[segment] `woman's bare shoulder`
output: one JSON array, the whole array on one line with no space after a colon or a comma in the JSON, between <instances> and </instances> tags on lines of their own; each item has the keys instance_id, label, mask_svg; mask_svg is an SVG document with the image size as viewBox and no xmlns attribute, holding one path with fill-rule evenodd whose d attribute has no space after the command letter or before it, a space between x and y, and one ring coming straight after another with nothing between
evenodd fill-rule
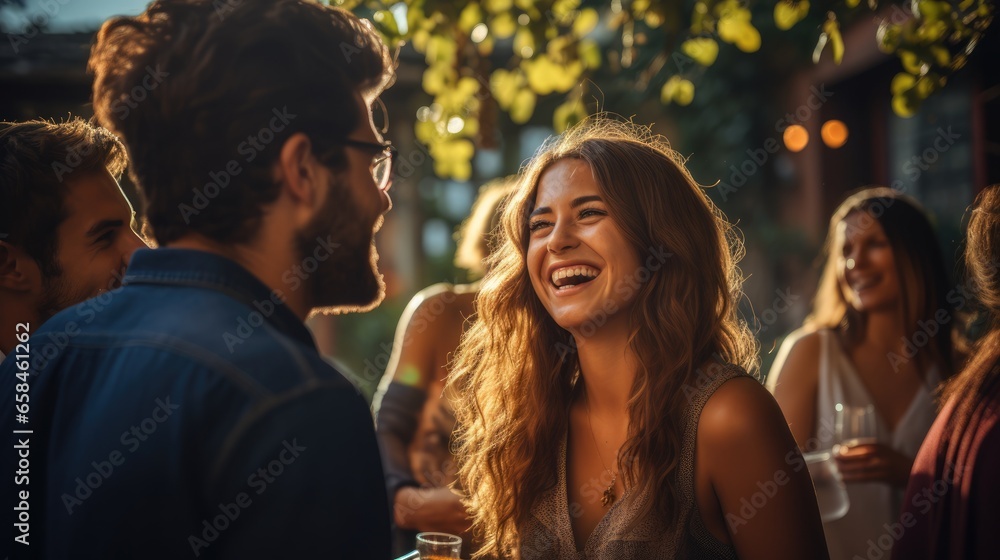
<instances>
[{"instance_id":1,"label":"woman's bare shoulder","mask_svg":"<svg viewBox=\"0 0 1000 560\"><path fill-rule=\"evenodd\" d=\"M708 399L701 412L699 423L699 436L718 437L724 432L726 438L733 433L735 428L739 431L756 428L748 425L771 419L776 415L780 418L781 414L773 397L758 380L746 373L734 377L721 384Z\"/></svg>"},{"instance_id":2,"label":"woman's bare shoulder","mask_svg":"<svg viewBox=\"0 0 1000 560\"><path fill-rule=\"evenodd\" d=\"M811 385L815 382L818 376L818 365L822 349L822 338L825 332L812 328L801 328L788 335L782 343L780 348L766 379L766 386L773 393L779 383L804 383Z\"/></svg>"},{"instance_id":3,"label":"woman's bare shoulder","mask_svg":"<svg viewBox=\"0 0 1000 560\"><path fill-rule=\"evenodd\" d=\"M475 292L464 289L466 285L456 285L440 283L428 287L417 293L410 301L401 319L401 324L406 325L408 330L417 332L411 334L427 333L431 338L442 336L446 333L452 333L456 336L444 336L451 345L451 339L459 335L464 324L474 313Z\"/></svg>"},{"instance_id":4,"label":"woman's bare shoulder","mask_svg":"<svg viewBox=\"0 0 1000 560\"><path fill-rule=\"evenodd\" d=\"M796 348L814 350L818 352L822 337L827 329L819 329L811 327L800 327L787 335L782 343L782 348L788 347L789 349Z\"/></svg>"}]
</instances>

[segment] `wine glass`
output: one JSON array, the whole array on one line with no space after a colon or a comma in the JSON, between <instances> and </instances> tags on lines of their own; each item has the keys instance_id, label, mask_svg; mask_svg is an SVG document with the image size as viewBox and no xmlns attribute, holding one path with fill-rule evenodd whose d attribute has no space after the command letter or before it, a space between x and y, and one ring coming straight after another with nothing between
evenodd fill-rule
<instances>
[{"instance_id":1,"label":"wine glass","mask_svg":"<svg viewBox=\"0 0 1000 560\"><path fill-rule=\"evenodd\" d=\"M461 537L447 533L433 532L424 532L417 534L416 540L417 544L417 551L421 560L439 560L460 559L462 541Z\"/></svg>"},{"instance_id":2,"label":"wine glass","mask_svg":"<svg viewBox=\"0 0 1000 560\"><path fill-rule=\"evenodd\" d=\"M827 522L836 520L845 516L849 509L850 503L845 484L842 479L836 462L831 451L817 451L804 455L814 487L821 515L822 522Z\"/></svg>"},{"instance_id":3,"label":"wine glass","mask_svg":"<svg viewBox=\"0 0 1000 560\"><path fill-rule=\"evenodd\" d=\"M846 405L838 402L835 406L836 415L835 426L836 441L840 446L849 447L877 443L877 431L875 410L873 405L859 406Z\"/></svg>"}]
</instances>

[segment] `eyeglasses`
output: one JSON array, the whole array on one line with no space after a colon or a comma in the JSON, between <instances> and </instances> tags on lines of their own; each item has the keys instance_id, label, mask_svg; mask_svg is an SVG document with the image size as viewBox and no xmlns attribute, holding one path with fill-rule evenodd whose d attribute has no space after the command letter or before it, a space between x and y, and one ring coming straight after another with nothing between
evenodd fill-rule
<instances>
[{"instance_id":1,"label":"eyeglasses","mask_svg":"<svg viewBox=\"0 0 1000 560\"><path fill-rule=\"evenodd\" d=\"M347 146L376 152L372 160L370 167L373 178L377 186L380 191L387 191L392 182L393 169L393 165L397 149L390 144L384 144L348 139L338 141L338 143Z\"/></svg>"},{"instance_id":2,"label":"eyeglasses","mask_svg":"<svg viewBox=\"0 0 1000 560\"><path fill-rule=\"evenodd\" d=\"M377 130L384 136L388 133L388 126L389 126L387 109L380 97L374 100L372 108L372 118Z\"/></svg>"}]
</instances>

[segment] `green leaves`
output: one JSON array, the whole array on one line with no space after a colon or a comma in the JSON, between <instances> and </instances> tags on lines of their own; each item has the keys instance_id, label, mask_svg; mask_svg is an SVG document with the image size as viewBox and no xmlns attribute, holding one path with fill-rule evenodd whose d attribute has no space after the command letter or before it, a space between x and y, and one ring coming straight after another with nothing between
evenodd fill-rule
<instances>
[{"instance_id":1,"label":"green leaves","mask_svg":"<svg viewBox=\"0 0 1000 560\"><path fill-rule=\"evenodd\" d=\"M890 54L894 52L900 43L901 35L900 26L891 24L886 21L882 21L879 26L876 35L876 39L879 49L886 54Z\"/></svg>"},{"instance_id":2,"label":"green leaves","mask_svg":"<svg viewBox=\"0 0 1000 560\"><path fill-rule=\"evenodd\" d=\"M661 101L665 104L675 103L682 106L687 106L692 102L694 95L694 84L690 81L679 76L672 76L664 85L661 90Z\"/></svg>"},{"instance_id":3,"label":"green leaves","mask_svg":"<svg viewBox=\"0 0 1000 560\"><path fill-rule=\"evenodd\" d=\"M921 103L932 94L945 86L947 78L935 73L928 73L919 77L907 72L902 72L895 75L891 83L890 90L892 94L892 106L895 113L900 116L905 117L913 116L919 108Z\"/></svg>"},{"instance_id":4,"label":"green leaves","mask_svg":"<svg viewBox=\"0 0 1000 560\"><path fill-rule=\"evenodd\" d=\"M437 175L463 180L471 176L471 159L479 133L493 135L493 130L480 130L480 118L484 104L494 103L517 124L526 123L533 118L540 96L567 95L566 99L553 114L553 125L562 129L586 115L579 86L587 73L601 66L603 59L601 47L589 37L600 24L601 12L592 7L581 8L579 0L470 0L451 2L440 0L406 0L390 3L392 10L385 9L386 4L372 0L334 0L349 3L355 8L363 4L374 11L372 18L389 45L397 47L408 41L424 56L427 65L421 80L423 90L432 97L431 103L419 109L415 132L419 140L428 145ZM492 68L494 48L512 49L509 61ZM399 6L405 7L406 26L395 19L403 15Z\"/></svg>"},{"instance_id":5,"label":"green leaves","mask_svg":"<svg viewBox=\"0 0 1000 560\"><path fill-rule=\"evenodd\" d=\"M681 51L701 65L707 67L712 65L716 60L718 55L719 49L718 43L713 39L709 38L696 38L685 41L681 46Z\"/></svg>"},{"instance_id":6,"label":"green leaves","mask_svg":"<svg viewBox=\"0 0 1000 560\"><path fill-rule=\"evenodd\" d=\"M512 37L517 30L517 23L510 13L501 13L493 17L489 24L489 29L496 38L501 39Z\"/></svg>"},{"instance_id":7,"label":"green leaves","mask_svg":"<svg viewBox=\"0 0 1000 560\"><path fill-rule=\"evenodd\" d=\"M702 77L716 63L725 43L744 53L756 53L763 41L749 9L773 11L774 26L787 31L808 19L813 8L828 15L818 27L813 58L817 63L826 51L836 65L846 56L841 23L858 22L890 12L892 19L879 24L876 38L879 50L898 56L902 70L892 81L892 108L900 115L913 115L922 101L943 87L949 75L963 66L993 20L995 0L774 0L772 4L743 0L625 0L610 2L559 0L325 0L369 15L392 49L410 43L427 61L420 83L431 100L419 110L415 131L419 140L429 145L437 174L458 179L471 177L471 157L479 140L493 137L492 105L518 124L540 119L535 110L549 96L558 96L551 123L560 132L588 114L583 101L589 76L608 63L641 93L655 95L658 84L661 103L684 107L692 104L696 90L693 77ZM913 12L902 19L889 9L893 3Z\"/></svg>"},{"instance_id":8,"label":"green leaves","mask_svg":"<svg viewBox=\"0 0 1000 560\"><path fill-rule=\"evenodd\" d=\"M823 25L824 33L828 36L834 62L838 65L842 62L844 51L844 43L841 35L838 21L834 18L829 18Z\"/></svg>"},{"instance_id":9,"label":"green leaves","mask_svg":"<svg viewBox=\"0 0 1000 560\"><path fill-rule=\"evenodd\" d=\"M925 99L945 86L948 75L964 66L969 56L993 20L993 0L963 0L957 4L938 0L912 0L913 17L899 23L885 21L880 24L877 33L878 46L884 52L897 54L904 72L896 75L892 83L892 106L895 112L902 116L912 116Z\"/></svg>"},{"instance_id":10,"label":"green leaves","mask_svg":"<svg viewBox=\"0 0 1000 560\"><path fill-rule=\"evenodd\" d=\"M580 42L578 53L579 57L585 68L589 70L598 68L601 64L602 55L600 48L596 42L588 40L584 40Z\"/></svg>"},{"instance_id":11,"label":"green leaves","mask_svg":"<svg viewBox=\"0 0 1000 560\"><path fill-rule=\"evenodd\" d=\"M809 11L810 4L808 0L792 1L794 0L781 0L775 5L774 12L774 18L776 26L782 30L787 30L806 17Z\"/></svg>"},{"instance_id":12,"label":"green leaves","mask_svg":"<svg viewBox=\"0 0 1000 560\"><path fill-rule=\"evenodd\" d=\"M835 64L839 65L842 61L844 50L844 45L837 20L835 15L831 12L823 25L823 31L820 35L812 57L814 63L818 63L827 44L831 45L832 56Z\"/></svg>"},{"instance_id":13,"label":"green leaves","mask_svg":"<svg viewBox=\"0 0 1000 560\"><path fill-rule=\"evenodd\" d=\"M432 94L437 94L441 92L446 88L451 77L451 69L445 65L435 65L427 68L423 74L422 85L425 92Z\"/></svg>"},{"instance_id":14,"label":"green leaves","mask_svg":"<svg viewBox=\"0 0 1000 560\"><path fill-rule=\"evenodd\" d=\"M372 18L372 19L378 29L385 35L392 36L396 36L400 35L398 25L392 12L386 10L376 11Z\"/></svg>"},{"instance_id":15,"label":"green leaves","mask_svg":"<svg viewBox=\"0 0 1000 560\"><path fill-rule=\"evenodd\" d=\"M599 16L596 9L588 8L581 11L572 24L572 33L577 37L584 37L596 28L599 21Z\"/></svg>"},{"instance_id":16,"label":"green leaves","mask_svg":"<svg viewBox=\"0 0 1000 560\"><path fill-rule=\"evenodd\" d=\"M532 90L540 95L547 95L554 92L565 93L577 85L583 70L583 63L577 60L565 65L559 65L547 53L530 60L526 60L521 63L528 84Z\"/></svg>"},{"instance_id":17,"label":"green leaves","mask_svg":"<svg viewBox=\"0 0 1000 560\"><path fill-rule=\"evenodd\" d=\"M950 19L952 14L952 10L949 3L938 0L915 0L912 4L915 17L926 22L932 22Z\"/></svg>"},{"instance_id":18,"label":"green leaves","mask_svg":"<svg viewBox=\"0 0 1000 560\"><path fill-rule=\"evenodd\" d=\"M475 150L473 143L465 138L456 140L448 140L429 144L429 151L434 161L434 172L441 177L451 177L459 181L465 181L470 179L472 174L471 160Z\"/></svg>"},{"instance_id":19,"label":"green leaves","mask_svg":"<svg viewBox=\"0 0 1000 560\"><path fill-rule=\"evenodd\" d=\"M503 69L497 69L492 74L490 80L490 88L494 98L497 102L500 108L506 110L511 106L517 93L526 86L526 79L523 72L519 68L512 71L508 71Z\"/></svg>"},{"instance_id":20,"label":"green leaves","mask_svg":"<svg viewBox=\"0 0 1000 560\"><path fill-rule=\"evenodd\" d=\"M479 3L469 3L462 10L457 23L458 30L464 33L470 33L474 27L484 21L484 15Z\"/></svg>"},{"instance_id":21,"label":"green leaves","mask_svg":"<svg viewBox=\"0 0 1000 560\"><path fill-rule=\"evenodd\" d=\"M508 12L513 8L513 0L483 0L483 4L487 11L493 14Z\"/></svg>"},{"instance_id":22,"label":"green leaves","mask_svg":"<svg viewBox=\"0 0 1000 560\"><path fill-rule=\"evenodd\" d=\"M717 5L718 20L717 31L720 38L725 42L733 44L742 51L752 53L760 49L761 37L759 31L751 24L751 13L736 0L725 0Z\"/></svg>"},{"instance_id":23,"label":"green leaves","mask_svg":"<svg viewBox=\"0 0 1000 560\"><path fill-rule=\"evenodd\" d=\"M572 98L557 107L554 112L554 128L557 133L561 133L570 127L584 119L588 113L581 99L577 98Z\"/></svg>"},{"instance_id":24,"label":"green leaves","mask_svg":"<svg viewBox=\"0 0 1000 560\"><path fill-rule=\"evenodd\" d=\"M532 91L527 89L521 89L516 93L509 109L509 113L512 121L518 124L525 124L531 117L534 110L537 98L536 94Z\"/></svg>"}]
</instances>

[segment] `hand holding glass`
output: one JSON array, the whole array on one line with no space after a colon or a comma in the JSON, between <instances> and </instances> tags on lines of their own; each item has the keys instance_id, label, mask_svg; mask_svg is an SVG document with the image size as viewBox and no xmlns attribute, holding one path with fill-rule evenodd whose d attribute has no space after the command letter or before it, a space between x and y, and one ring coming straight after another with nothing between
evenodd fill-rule
<instances>
[{"instance_id":1,"label":"hand holding glass","mask_svg":"<svg viewBox=\"0 0 1000 560\"><path fill-rule=\"evenodd\" d=\"M836 408L836 420L835 424L836 440L841 446L849 447L877 443L876 417L873 405L861 406L854 406L837 403Z\"/></svg>"}]
</instances>

